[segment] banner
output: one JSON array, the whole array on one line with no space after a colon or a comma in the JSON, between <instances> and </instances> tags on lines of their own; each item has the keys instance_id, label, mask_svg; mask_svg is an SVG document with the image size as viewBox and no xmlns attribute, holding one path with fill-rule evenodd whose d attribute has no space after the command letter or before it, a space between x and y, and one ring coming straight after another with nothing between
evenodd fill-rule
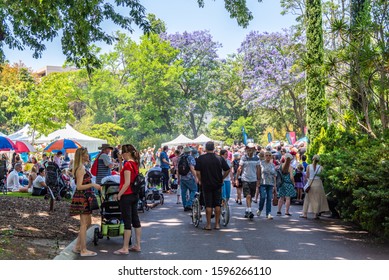
<instances>
[{"instance_id":1,"label":"banner","mask_svg":"<svg viewBox=\"0 0 389 280\"><path fill-rule=\"evenodd\" d=\"M290 144L292 144L291 136L290 138L290 134L288 131L286 134L286 138L288 142L288 144L292 145Z\"/></svg>"},{"instance_id":2,"label":"banner","mask_svg":"<svg viewBox=\"0 0 389 280\"><path fill-rule=\"evenodd\" d=\"M271 143L272 141L272 136L270 132L269 132L267 136L268 138L268 143Z\"/></svg>"},{"instance_id":3,"label":"banner","mask_svg":"<svg viewBox=\"0 0 389 280\"><path fill-rule=\"evenodd\" d=\"M248 137L245 131L244 126L242 126L242 132L243 144L246 145L247 145L247 139Z\"/></svg>"},{"instance_id":4,"label":"banner","mask_svg":"<svg viewBox=\"0 0 389 280\"><path fill-rule=\"evenodd\" d=\"M291 144L294 145L296 141L296 134L293 130L292 132L289 132L289 135L291 139Z\"/></svg>"}]
</instances>

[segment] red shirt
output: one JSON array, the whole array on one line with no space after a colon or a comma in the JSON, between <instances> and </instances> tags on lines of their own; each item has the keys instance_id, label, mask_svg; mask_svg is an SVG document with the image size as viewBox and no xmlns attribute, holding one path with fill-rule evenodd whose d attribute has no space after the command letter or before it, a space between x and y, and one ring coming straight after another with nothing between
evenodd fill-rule
<instances>
[{"instance_id":1,"label":"red shirt","mask_svg":"<svg viewBox=\"0 0 389 280\"><path fill-rule=\"evenodd\" d=\"M120 185L119 189L121 190L125 182L125 179L124 172L127 170L131 172L131 176L130 181L131 179L131 183L130 185L125 192L124 195L132 194L133 193L132 190L131 185L134 181L139 172L138 164L136 162L132 161L127 161L126 163L125 161L123 168L121 169L120 176Z\"/></svg>"}]
</instances>

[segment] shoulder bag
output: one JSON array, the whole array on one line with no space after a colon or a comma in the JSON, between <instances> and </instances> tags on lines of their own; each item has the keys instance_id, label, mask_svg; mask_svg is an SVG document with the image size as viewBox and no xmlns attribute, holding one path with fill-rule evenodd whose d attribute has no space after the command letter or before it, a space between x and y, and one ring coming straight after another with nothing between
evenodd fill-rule
<instances>
[{"instance_id":1,"label":"shoulder bag","mask_svg":"<svg viewBox=\"0 0 389 280\"><path fill-rule=\"evenodd\" d=\"M319 167L318 165L315 173L313 179L309 179L307 183L305 184L303 188L305 193L308 193L315 178L321 166L319 164Z\"/></svg>"}]
</instances>

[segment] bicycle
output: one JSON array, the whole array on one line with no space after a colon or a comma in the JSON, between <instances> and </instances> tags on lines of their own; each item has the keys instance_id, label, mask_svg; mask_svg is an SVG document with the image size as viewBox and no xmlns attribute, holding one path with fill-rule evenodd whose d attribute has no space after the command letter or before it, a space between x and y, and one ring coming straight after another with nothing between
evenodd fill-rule
<instances>
[{"instance_id":1,"label":"bicycle","mask_svg":"<svg viewBox=\"0 0 389 280\"><path fill-rule=\"evenodd\" d=\"M226 227L228 225L230 218L230 209L228 201L224 198L222 198L220 220L224 227Z\"/></svg>"},{"instance_id":2,"label":"bicycle","mask_svg":"<svg viewBox=\"0 0 389 280\"><path fill-rule=\"evenodd\" d=\"M198 227L201 221L201 210L200 197L200 193L198 192L196 192L193 202L192 209L192 222L195 227Z\"/></svg>"}]
</instances>

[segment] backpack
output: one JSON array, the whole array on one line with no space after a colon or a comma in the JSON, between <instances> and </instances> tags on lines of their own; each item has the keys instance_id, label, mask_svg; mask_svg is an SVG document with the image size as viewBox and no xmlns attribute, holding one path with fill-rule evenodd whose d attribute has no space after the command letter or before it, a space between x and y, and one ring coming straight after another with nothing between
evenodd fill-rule
<instances>
[{"instance_id":1,"label":"backpack","mask_svg":"<svg viewBox=\"0 0 389 280\"><path fill-rule=\"evenodd\" d=\"M184 155L180 157L178 164L178 171L179 175L185 176L189 173L190 169L190 168L188 160L188 155Z\"/></svg>"},{"instance_id":2,"label":"backpack","mask_svg":"<svg viewBox=\"0 0 389 280\"><path fill-rule=\"evenodd\" d=\"M131 188L133 193L139 195L144 187L145 185L145 178L142 173L138 173L138 174L135 178L133 183L132 184Z\"/></svg>"},{"instance_id":3,"label":"backpack","mask_svg":"<svg viewBox=\"0 0 389 280\"><path fill-rule=\"evenodd\" d=\"M101 154L100 152L99 154L94 161L90 170L90 172L93 176L97 176L98 162L99 158Z\"/></svg>"},{"instance_id":4,"label":"backpack","mask_svg":"<svg viewBox=\"0 0 389 280\"><path fill-rule=\"evenodd\" d=\"M281 166L277 169L276 170L277 173L276 178L276 187L278 191L279 189L283 183L282 170L282 166Z\"/></svg>"}]
</instances>

